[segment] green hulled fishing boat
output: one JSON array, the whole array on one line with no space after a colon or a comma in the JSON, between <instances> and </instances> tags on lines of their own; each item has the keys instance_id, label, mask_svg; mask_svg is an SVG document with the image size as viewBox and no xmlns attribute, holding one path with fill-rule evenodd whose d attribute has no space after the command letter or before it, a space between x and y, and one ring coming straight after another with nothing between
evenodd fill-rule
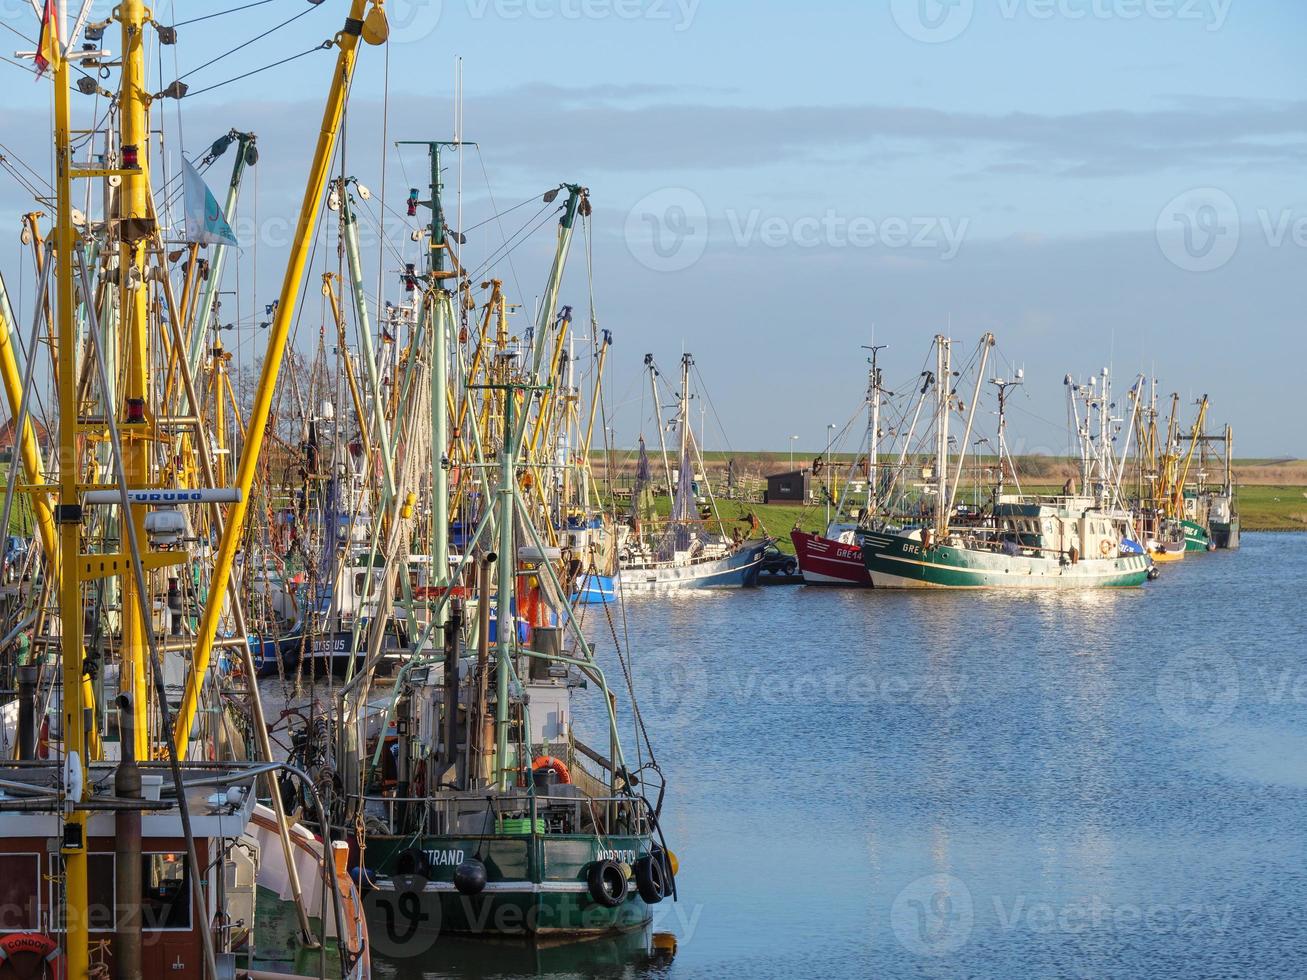
<instances>
[{"instance_id":1,"label":"green hulled fishing boat","mask_svg":"<svg viewBox=\"0 0 1307 980\"><path fill-rule=\"evenodd\" d=\"M866 532L858 537L866 566L875 588L979 588L1068 589L1139 586L1149 577L1150 560L1130 539L1126 514L1100 511L1092 498L1068 497L1034 498L1006 498L996 505L994 527L947 531L940 539L928 528L915 528L897 532Z\"/></svg>"},{"instance_id":2,"label":"green hulled fishing boat","mask_svg":"<svg viewBox=\"0 0 1307 980\"><path fill-rule=\"evenodd\" d=\"M421 274L410 266L412 349L431 351L403 381L394 429L415 446L396 462L395 492L383 495L376 607L368 619L366 656L339 692L335 731L305 755L339 761L318 771L339 786L331 833L349 841L353 867L365 891L368 919L388 956L410 959L422 955L439 933L482 937L591 938L649 926L654 904L675 896L675 862L658 827L665 787L639 714L623 648L617 650L627 708L620 703L571 605L578 559L559 529L555 441L547 435L551 408L569 387L558 371L571 312L554 314L573 227L589 215L588 190L572 183L545 193L547 205L563 191L554 261L530 342L511 342L462 376L449 373L459 336L457 304L465 301L449 271L460 267L442 218L440 152L455 144L430 141L431 199L413 204L431 207L428 260ZM383 656L382 630L388 621L410 623L411 643L390 687L373 686L372 672ZM451 425L451 388L460 388L476 448L454 479L442 461L459 453ZM410 567L422 536L430 539L430 575L403 604L401 569ZM450 515L455 483L461 486L463 539L451 550ZM634 729L633 763L629 763L618 719ZM590 723L579 726L597 747L586 745L573 723L574 710Z\"/></svg>"},{"instance_id":3,"label":"green hulled fishing boat","mask_svg":"<svg viewBox=\"0 0 1307 980\"><path fill-rule=\"evenodd\" d=\"M953 411L963 412L963 403L956 400L951 361L951 341L939 335L935 342L936 453L932 485L923 488L934 501L934 522L929 526L860 531L858 537L863 560L874 588L935 588L1076 589L1141 585L1149 577L1152 563L1135 539L1130 514L1114 505L1113 460L1086 453L1081 481L1096 488L1096 495L996 495L990 517L954 522L954 504L962 474L993 335L985 334L978 349L975 389L965 412L966 424L956 469L950 472L948 421ZM1085 441L1091 448L1111 445L1101 434L1108 432L1108 374L1103 372L1100 386L1069 386L1074 399L1081 390L1093 390L1088 405L1099 412L1100 438ZM1088 413L1079 429L1087 436L1090 431Z\"/></svg>"}]
</instances>

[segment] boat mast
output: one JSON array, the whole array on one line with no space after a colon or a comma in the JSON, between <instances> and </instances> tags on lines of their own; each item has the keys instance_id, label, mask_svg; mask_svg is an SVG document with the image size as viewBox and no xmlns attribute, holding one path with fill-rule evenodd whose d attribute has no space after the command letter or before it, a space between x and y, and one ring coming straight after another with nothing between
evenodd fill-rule
<instances>
[{"instance_id":1,"label":"boat mast","mask_svg":"<svg viewBox=\"0 0 1307 980\"><path fill-rule=\"evenodd\" d=\"M401 141L398 145L424 144L428 149L430 168L430 199L424 203L432 209L429 231L427 270L434 294L432 314L431 347L432 367L431 378L432 446L431 480L432 510L432 586L447 585L449 574L448 452L449 446L448 401L446 395L448 384L449 336L454 320L451 294L444 281L458 276L458 269L446 269L446 259L450 254L441 200L443 186L440 169L440 152L442 147L458 148L464 143L456 141Z\"/></svg>"},{"instance_id":2,"label":"boat mast","mask_svg":"<svg viewBox=\"0 0 1307 980\"><path fill-rule=\"evenodd\" d=\"M693 359L691 353L683 353L681 361L682 365L682 378L678 405L679 447L679 458L678 467L684 466L689 457L688 453L690 437L689 403L690 399L688 389L690 368L693 364Z\"/></svg>"},{"instance_id":3,"label":"boat mast","mask_svg":"<svg viewBox=\"0 0 1307 980\"><path fill-rule=\"evenodd\" d=\"M942 540L947 529L948 519L948 416L951 397L951 341L941 335L936 335L936 420L936 492L935 519L936 541Z\"/></svg>"},{"instance_id":4,"label":"boat mast","mask_svg":"<svg viewBox=\"0 0 1307 980\"><path fill-rule=\"evenodd\" d=\"M125 376L122 391L126 413L124 437L124 468L129 490L148 487L151 441L144 412L151 384L148 280L146 274L146 235L140 233L152 213L148 153L150 139L147 109L150 96L145 92L144 43L145 8L142 0L124 0L117 10L122 30L122 73L119 99L120 151L123 157L122 183L118 191L119 279L119 315L126 319L120 332L125 346ZM122 660L119 691L131 696L133 709L128 715L137 759L150 759L145 670L146 630L152 626L143 620L134 577L126 574L121 579ZM145 520L148 506L136 504L120 519L134 522L136 541L146 541ZM60 254L61 264L71 261L71 252ZM106 406L106 411L115 411L117 406Z\"/></svg>"},{"instance_id":5,"label":"boat mast","mask_svg":"<svg viewBox=\"0 0 1307 980\"><path fill-rule=\"evenodd\" d=\"M878 473L878 441L881 400L881 373L877 363L879 350L884 349L889 345L881 345L863 346L871 351L868 390L869 408L867 442L866 500L864 516L865 523L878 505L877 483Z\"/></svg>"},{"instance_id":6,"label":"boat mast","mask_svg":"<svg viewBox=\"0 0 1307 980\"><path fill-rule=\"evenodd\" d=\"M199 375L204 349L204 342L215 307L228 247L224 242L216 242L210 245L211 250L208 276L198 310L198 319L190 339L189 361L192 377ZM258 158L254 134L233 130L213 143L209 154L216 158L234 141L236 145L236 155L223 208L223 215L229 226L233 223L243 173L246 166L255 164Z\"/></svg>"},{"instance_id":7,"label":"boat mast","mask_svg":"<svg viewBox=\"0 0 1307 980\"><path fill-rule=\"evenodd\" d=\"M72 161L70 139L69 71L61 36L54 39L55 143L57 218L55 231L58 393L60 453L59 458L59 501L55 515L60 534L60 598L63 736L65 749L65 795L73 806L86 798L89 787L87 776L85 711L94 706L84 703L83 671L84 645L80 568L82 517L77 463L78 383L75 342L72 252L75 247L71 199ZM86 977L89 963L89 930L85 911L88 901L86 811L72 808L64 820L60 853L64 870L64 906L77 912L67 917L64 974L69 977ZM81 786L81 793L74 793L74 784Z\"/></svg>"},{"instance_id":8,"label":"boat mast","mask_svg":"<svg viewBox=\"0 0 1307 980\"><path fill-rule=\"evenodd\" d=\"M656 425L659 435L660 449L663 459L669 499L675 496L665 436L665 429L661 414L657 381L659 373L651 353L645 355L645 365L649 370L650 386Z\"/></svg>"},{"instance_id":9,"label":"boat mast","mask_svg":"<svg viewBox=\"0 0 1307 980\"><path fill-rule=\"evenodd\" d=\"M995 341L992 333L987 332L982 337L980 343L979 362L973 394L967 412L967 417L962 442L960 448L958 466L950 488L950 494L945 513L947 518L951 513L956 496L961 483L967 452L982 388L990 349L994 346Z\"/></svg>"},{"instance_id":10,"label":"boat mast","mask_svg":"<svg viewBox=\"0 0 1307 980\"><path fill-rule=\"evenodd\" d=\"M496 691L496 752L497 784L500 792L508 792L510 771L507 763L510 722L509 680L513 647L517 634L517 626L512 607L515 560L514 537L516 444L513 412L519 386L507 385L505 389L503 435L500 457L500 479L499 494L496 617L497 642Z\"/></svg>"},{"instance_id":11,"label":"boat mast","mask_svg":"<svg viewBox=\"0 0 1307 980\"><path fill-rule=\"evenodd\" d=\"M1010 459L1006 441L1006 402L1009 395L1009 389L1023 385L1024 371L1019 367L1011 380L999 377L991 379L990 383L996 386L998 390L998 477L996 491L996 498L1002 498L1005 490L1005 459ZM1013 466L1013 476L1020 494L1020 486Z\"/></svg>"}]
</instances>

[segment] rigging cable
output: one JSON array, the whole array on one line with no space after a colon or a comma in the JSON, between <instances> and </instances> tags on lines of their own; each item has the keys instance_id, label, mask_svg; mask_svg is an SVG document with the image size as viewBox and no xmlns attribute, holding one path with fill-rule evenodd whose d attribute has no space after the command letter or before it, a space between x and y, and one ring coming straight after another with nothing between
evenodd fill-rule
<instances>
[{"instance_id":1,"label":"rigging cable","mask_svg":"<svg viewBox=\"0 0 1307 980\"><path fill-rule=\"evenodd\" d=\"M304 51L226 80L194 91L189 92L185 95L188 98L205 93L262 72L288 63L318 51L330 49L335 43L331 40L324 40L322 43Z\"/></svg>"},{"instance_id":2,"label":"rigging cable","mask_svg":"<svg viewBox=\"0 0 1307 980\"><path fill-rule=\"evenodd\" d=\"M218 62L231 55L244 49L265 38L316 9L317 4L306 8L299 13L228 50L178 77L175 81L180 81Z\"/></svg>"},{"instance_id":3,"label":"rigging cable","mask_svg":"<svg viewBox=\"0 0 1307 980\"><path fill-rule=\"evenodd\" d=\"M256 1L237 7L208 14L182 21L175 21L171 26L175 28L192 24L260 6L273 1L274 0L254 0ZM173 4L173 12L175 17L175 4Z\"/></svg>"}]
</instances>

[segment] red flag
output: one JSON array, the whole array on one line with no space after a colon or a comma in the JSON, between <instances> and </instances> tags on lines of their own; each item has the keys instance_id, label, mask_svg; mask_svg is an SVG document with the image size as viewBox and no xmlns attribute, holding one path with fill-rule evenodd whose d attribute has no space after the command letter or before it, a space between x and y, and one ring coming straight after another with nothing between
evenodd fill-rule
<instances>
[{"instance_id":1,"label":"red flag","mask_svg":"<svg viewBox=\"0 0 1307 980\"><path fill-rule=\"evenodd\" d=\"M45 0L40 33L35 58L36 75L39 79L59 56L59 37L58 18L53 0Z\"/></svg>"}]
</instances>

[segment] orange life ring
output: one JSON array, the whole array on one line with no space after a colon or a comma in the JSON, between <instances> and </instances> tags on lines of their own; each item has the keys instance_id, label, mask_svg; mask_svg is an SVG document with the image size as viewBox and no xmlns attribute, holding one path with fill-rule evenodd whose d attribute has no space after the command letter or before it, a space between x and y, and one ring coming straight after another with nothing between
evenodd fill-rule
<instances>
[{"instance_id":1,"label":"orange life ring","mask_svg":"<svg viewBox=\"0 0 1307 980\"><path fill-rule=\"evenodd\" d=\"M27 933L11 933L0 938L0 964L9 963L16 957L22 957L25 969L20 969L18 963L12 963L11 967L17 975L35 977L45 972L36 968L42 963L52 963L59 956L59 945L53 938L45 934L31 932Z\"/></svg>"},{"instance_id":2,"label":"orange life ring","mask_svg":"<svg viewBox=\"0 0 1307 980\"><path fill-rule=\"evenodd\" d=\"M532 767L533 771L549 767L554 768L558 775L561 783L566 784L571 784L570 773L565 763L561 760L552 756L538 756L533 760Z\"/></svg>"},{"instance_id":3,"label":"orange life ring","mask_svg":"<svg viewBox=\"0 0 1307 980\"><path fill-rule=\"evenodd\" d=\"M49 759L49 733L50 727L48 714L43 719L39 730L37 750L37 758L43 760Z\"/></svg>"}]
</instances>

